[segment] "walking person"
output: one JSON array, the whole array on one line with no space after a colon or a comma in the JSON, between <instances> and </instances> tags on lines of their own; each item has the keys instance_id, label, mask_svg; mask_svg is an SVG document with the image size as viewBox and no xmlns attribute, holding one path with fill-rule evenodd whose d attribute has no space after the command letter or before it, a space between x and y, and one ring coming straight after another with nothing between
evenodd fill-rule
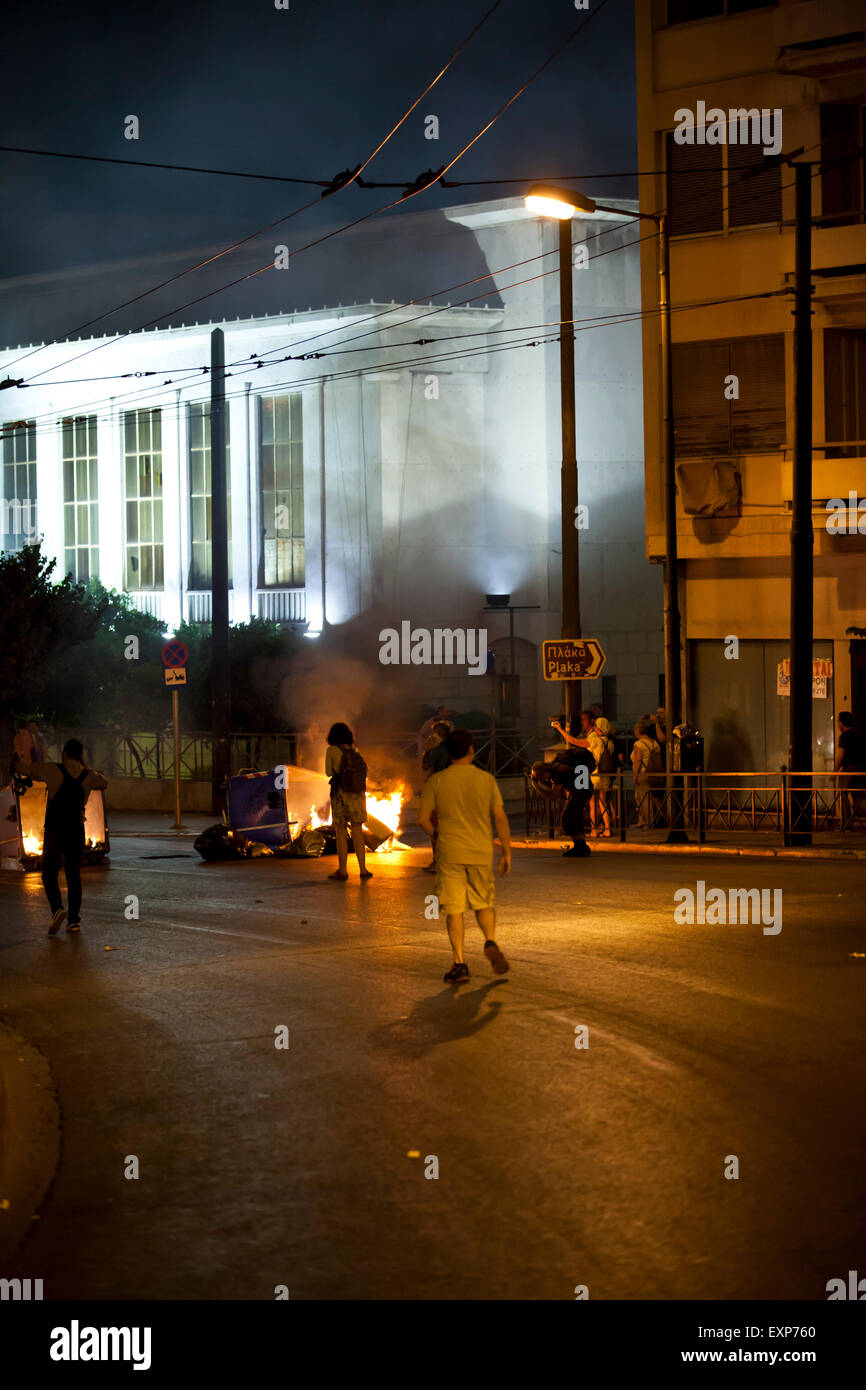
<instances>
[{"instance_id":1,"label":"walking person","mask_svg":"<svg viewBox=\"0 0 866 1390\"><path fill-rule=\"evenodd\" d=\"M374 876L366 867L366 847L363 835L363 826L366 819L366 790L367 768L365 761L355 746L353 733L345 723L335 723L328 731L325 770L331 784L331 809L337 844L338 868L329 878L344 881L348 879L348 835L350 834L359 866L360 880L366 880Z\"/></svg>"},{"instance_id":2,"label":"walking person","mask_svg":"<svg viewBox=\"0 0 866 1390\"><path fill-rule=\"evenodd\" d=\"M636 800L639 829L652 829L658 809L652 792L665 772L659 744L650 734L650 726L642 721L635 725L635 743L633 747L631 757L636 794Z\"/></svg>"},{"instance_id":3,"label":"walking person","mask_svg":"<svg viewBox=\"0 0 866 1390\"><path fill-rule=\"evenodd\" d=\"M105 790L108 779L86 765L82 743L73 737L63 746L61 763L33 762L25 766L16 757L17 769L33 781L44 782L48 788L42 854L42 881L52 914L48 935L55 936L68 912L67 932L80 932L82 891L80 868L84 849L84 816L87 797L92 790ZM67 909L64 909L58 880L61 863L64 867L67 890Z\"/></svg>"},{"instance_id":4,"label":"walking person","mask_svg":"<svg viewBox=\"0 0 866 1390\"><path fill-rule=\"evenodd\" d=\"M866 790L866 735L856 726L852 713L843 710L838 716L839 734L836 743L835 770L840 774L837 779L840 796L840 825L842 830L852 828L858 815L860 803Z\"/></svg>"},{"instance_id":5,"label":"walking person","mask_svg":"<svg viewBox=\"0 0 866 1390\"><path fill-rule=\"evenodd\" d=\"M450 765L451 760L447 747L446 741L451 730L449 723L445 721L435 723L422 760L422 769L430 776L443 770ZM436 834L433 837L431 863L423 867L423 872L430 873L435 873Z\"/></svg>"},{"instance_id":6,"label":"walking person","mask_svg":"<svg viewBox=\"0 0 866 1390\"><path fill-rule=\"evenodd\" d=\"M473 912L485 940L484 951L496 975L506 973L510 967L495 939L496 918L493 867L493 826L502 846L497 870L502 877L511 871L510 829L498 785L491 774L474 766L475 751L470 730L453 730L445 742L451 759L450 766L430 777L422 791L417 822L431 838L435 836L436 896L444 912L454 961L451 968L444 976L445 983L458 984L469 980L469 970L464 960L464 913L467 907Z\"/></svg>"}]
</instances>

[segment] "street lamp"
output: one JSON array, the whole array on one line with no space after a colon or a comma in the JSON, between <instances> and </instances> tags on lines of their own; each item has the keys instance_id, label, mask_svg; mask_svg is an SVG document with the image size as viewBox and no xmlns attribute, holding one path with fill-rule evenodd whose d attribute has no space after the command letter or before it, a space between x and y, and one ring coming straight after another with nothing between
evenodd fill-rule
<instances>
[{"instance_id":1,"label":"street lamp","mask_svg":"<svg viewBox=\"0 0 866 1390\"><path fill-rule=\"evenodd\" d=\"M580 637L578 543L574 522L577 504L577 471L575 447L574 344L570 221L576 212L608 212L653 222L658 232L659 313L661 346L660 381L663 427L663 490L666 540L663 580L666 752L668 774L673 771L673 731L682 720L682 684L676 512L676 487L671 357L669 242L666 213L629 212L593 201L571 189L535 183L524 198L527 209L559 219L560 277L562 445L562 545L563 584L562 637ZM682 842L688 839L683 827L683 797L673 794L668 842ZM574 693L570 682L564 682L565 714L567 720Z\"/></svg>"},{"instance_id":2,"label":"street lamp","mask_svg":"<svg viewBox=\"0 0 866 1390\"><path fill-rule=\"evenodd\" d=\"M580 614L578 533L576 527L578 488L576 448L573 301L571 221L577 211L593 213L597 205L592 200L572 190L544 184L534 184L524 198L527 209L545 217L551 217L559 221L559 287L562 461L561 471L562 616L561 631L562 638L579 638L581 634ZM564 723L566 727L577 704L577 682L566 680L563 684Z\"/></svg>"}]
</instances>

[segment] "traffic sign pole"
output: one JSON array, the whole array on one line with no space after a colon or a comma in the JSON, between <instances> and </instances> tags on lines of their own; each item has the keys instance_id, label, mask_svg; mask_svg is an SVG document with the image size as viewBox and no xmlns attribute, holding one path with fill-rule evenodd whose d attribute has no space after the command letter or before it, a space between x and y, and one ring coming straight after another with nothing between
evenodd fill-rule
<instances>
[{"instance_id":1,"label":"traffic sign pole","mask_svg":"<svg viewBox=\"0 0 866 1390\"><path fill-rule=\"evenodd\" d=\"M162 649L162 659L164 667L164 678L166 686L171 688L174 753L175 822L171 828L177 832L186 831L181 819L180 762L180 738L178 685L186 684L186 665L188 653L184 644L172 638L165 643Z\"/></svg>"},{"instance_id":2,"label":"traffic sign pole","mask_svg":"<svg viewBox=\"0 0 866 1390\"><path fill-rule=\"evenodd\" d=\"M175 801L175 821L172 827L175 831L183 831L187 828L182 824L181 815L180 766L179 690L175 685L172 689L172 707L174 750L174 779Z\"/></svg>"}]
</instances>

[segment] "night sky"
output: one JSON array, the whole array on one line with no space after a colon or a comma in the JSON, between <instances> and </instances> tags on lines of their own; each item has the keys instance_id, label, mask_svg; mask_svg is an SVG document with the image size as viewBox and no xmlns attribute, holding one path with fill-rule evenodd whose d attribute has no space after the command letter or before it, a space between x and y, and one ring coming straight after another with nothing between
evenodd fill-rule
<instances>
[{"instance_id":1,"label":"night sky","mask_svg":"<svg viewBox=\"0 0 866 1390\"><path fill-rule=\"evenodd\" d=\"M361 0L292 0L289 11L275 10L273 1L91 6L52 3L20 8L5 18L2 144L322 179L365 159L486 11L492 0ZM0 236L0 341L10 344L56 337L160 278L280 217L320 192L300 185L113 166L3 152L0 156L5 208ZM632 0L609 0L604 9L449 174L454 179L591 174L635 169ZM504 0L450 70L366 171L367 179L406 180L449 161L585 16L570 0ZM384 257L376 282L345 286L350 240L340 236L298 260L290 285L250 283L256 293L217 295L198 310L165 321L191 321L260 311L264 294L272 311L417 293L434 288L440 267L430 265L431 286L415 264L403 274ZM135 327L268 259L277 240L294 247L325 229L378 208L401 191L352 189L311 210L205 273L88 330L88 334ZM521 193L522 184L428 190L406 206L412 212ZM613 178L588 182L586 191L597 196L635 196L636 180ZM124 139L124 117L140 117L140 140ZM424 116L439 117L439 142L424 139Z\"/></svg>"}]
</instances>

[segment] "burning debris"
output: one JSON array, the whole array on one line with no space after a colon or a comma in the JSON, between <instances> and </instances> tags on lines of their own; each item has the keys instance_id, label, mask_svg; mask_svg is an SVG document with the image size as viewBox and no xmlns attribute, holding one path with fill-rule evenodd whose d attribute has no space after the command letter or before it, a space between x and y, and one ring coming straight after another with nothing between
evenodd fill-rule
<instances>
[{"instance_id":1,"label":"burning debris","mask_svg":"<svg viewBox=\"0 0 866 1390\"><path fill-rule=\"evenodd\" d=\"M282 765L268 772L246 771L228 780L228 824L212 826L194 841L197 852L208 861L268 856L289 857L313 857L336 853L336 833L332 823L329 779L323 775L295 765ZM402 781L391 789L375 788L365 795L364 843L369 851L382 853L409 848L399 840L402 813L412 789Z\"/></svg>"}]
</instances>

